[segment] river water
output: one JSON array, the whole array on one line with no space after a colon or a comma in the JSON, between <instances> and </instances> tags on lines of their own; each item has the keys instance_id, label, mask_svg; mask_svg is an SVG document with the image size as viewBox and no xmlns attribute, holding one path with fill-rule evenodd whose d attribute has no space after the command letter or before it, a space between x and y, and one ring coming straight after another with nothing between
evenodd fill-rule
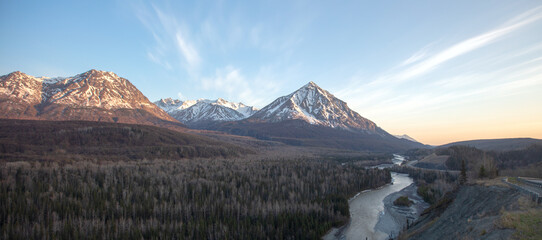
<instances>
[{"instance_id":1,"label":"river water","mask_svg":"<svg viewBox=\"0 0 542 240\"><path fill-rule=\"evenodd\" d=\"M398 191L399 191L413 183L413 180L405 174L392 173L392 180L393 184L387 185L379 189L365 192L360 194L349 202L351 221L344 233L345 239L369 239L373 240L386 239L389 235L374 229L379 219L380 214L384 211L384 198L389 195Z\"/></svg>"},{"instance_id":2,"label":"river water","mask_svg":"<svg viewBox=\"0 0 542 240\"><path fill-rule=\"evenodd\" d=\"M355 240L364 239L374 240L387 239L389 233L385 233L375 228L381 215L385 213L384 208L384 198L389 195L402 190L413 183L413 179L406 174L401 174L393 172L391 174L393 184L389 184L377 189L365 191L359 194L355 197L349 200L350 215L351 219L350 222L342 232L339 237L334 236L338 230L336 229L332 230L328 235L324 236L324 239L357 239ZM397 158L394 158L396 164L400 164ZM398 225L394 223L390 223L390 225ZM398 229L394 231L396 233L401 229Z\"/></svg>"}]
</instances>

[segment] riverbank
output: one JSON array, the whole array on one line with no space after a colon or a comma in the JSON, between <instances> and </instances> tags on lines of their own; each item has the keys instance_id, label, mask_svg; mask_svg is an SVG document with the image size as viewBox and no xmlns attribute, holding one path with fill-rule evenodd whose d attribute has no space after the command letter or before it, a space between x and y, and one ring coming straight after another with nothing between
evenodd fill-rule
<instances>
[{"instance_id":1,"label":"riverbank","mask_svg":"<svg viewBox=\"0 0 542 240\"><path fill-rule=\"evenodd\" d=\"M413 180L406 174L401 174L392 172L392 184L389 184L377 189L362 192L349 201L350 217L350 222L346 226L336 229L332 229L323 239L329 240L338 239L373 239L387 239L388 235L387 233L376 228L377 225L380 220L380 214L386 210L385 202L385 198L391 194L398 192L407 187L412 185L415 193L415 186L413 185ZM397 232L401 229L399 228L394 231ZM397 223L395 227L399 226Z\"/></svg>"},{"instance_id":2,"label":"riverbank","mask_svg":"<svg viewBox=\"0 0 542 240\"><path fill-rule=\"evenodd\" d=\"M516 189L507 186L503 186L501 180L494 180L495 184L489 181L482 184L474 184L462 186L458 191L448 195L449 200L440 205L434 207L420 218L403 236L406 239L416 239L425 240L438 239L442 240L453 239L510 239L515 234L514 239L528 232L533 234L540 233L540 221L536 222L537 213L541 208L532 201L526 195L522 194ZM519 231L514 233L516 226ZM535 237L530 239L540 239Z\"/></svg>"},{"instance_id":3,"label":"riverbank","mask_svg":"<svg viewBox=\"0 0 542 240\"><path fill-rule=\"evenodd\" d=\"M391 237L396 237L403 228L408 224L412 224L420 215L423 210L430 206L429 204L424 201L422 197L417 194L417 186L413 183L407 187L399 191L389 195L384 198L384 211L380 214L379 219L375 227L375 230L385 233ZM410 206L396 206L392 203L401 196L406 196L414 203Z\"/></svg>"}]
</instances>

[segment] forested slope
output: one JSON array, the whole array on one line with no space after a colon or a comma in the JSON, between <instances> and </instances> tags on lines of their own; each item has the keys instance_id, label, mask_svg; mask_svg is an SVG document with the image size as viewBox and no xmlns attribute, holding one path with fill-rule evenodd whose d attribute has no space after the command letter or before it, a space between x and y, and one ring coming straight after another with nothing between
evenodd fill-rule
<instances>
[{"instance_id":1,"label":"forested slope","mask_svg":"<svg viewBox=\"0 0 542 240\"><path fill-rule=\"evenodd\" d=\"M233 157L252 152L252 150L232 144L203 137L152 126L101 122L75 121L45 121L0 119L0 161L29 160L52 161L109 160L171 159L193 158L200 157L206 158L213 157Z\"/></svg>"},{"instance_id":2,"label":"forested slope","mask_svg":"<svg viewBox=\"0 0 542 240\"><path fill-rule=\"evenodd\" d=\"M0 205L1 238L8 239L32 238L37 239L48 238L77 239L81 238L116 239L121 238L142 239L318 239L333 226L345 225L349 215L347 199L362 190L380 186L390 181L389 171L374 169L366 170L360 167L333 162L310 159L252 160L200 160L116 162L105 165L86 162L59 166L55 163L23 162L2 163L0 174Z\"/></svg>"}]
</instances>

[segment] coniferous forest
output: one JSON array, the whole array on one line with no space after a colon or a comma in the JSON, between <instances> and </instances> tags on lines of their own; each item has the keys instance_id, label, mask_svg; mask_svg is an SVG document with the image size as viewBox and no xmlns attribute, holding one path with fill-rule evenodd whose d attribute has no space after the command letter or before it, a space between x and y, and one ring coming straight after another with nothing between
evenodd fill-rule
<instances>
[{"instance_id":1,"label":"coniferous forest","mask_svg":"<svg viewBox=\"0 0 542 240\"><path fill-rule=\"evenodd\" d=\"M350 164L310 159L246 160L222 159L218 160L200 159L170 161L166 160L96 163L87 161L61 165L54 162L15 162L1 163L0 180L0 209L1 239L109 239L113 238L148 239L318 239L332 227L347 224L349 213L347 199L362 190L380 186L390 181L390 174L387 170L367 169Z\"/></svg>"}]
</instances>

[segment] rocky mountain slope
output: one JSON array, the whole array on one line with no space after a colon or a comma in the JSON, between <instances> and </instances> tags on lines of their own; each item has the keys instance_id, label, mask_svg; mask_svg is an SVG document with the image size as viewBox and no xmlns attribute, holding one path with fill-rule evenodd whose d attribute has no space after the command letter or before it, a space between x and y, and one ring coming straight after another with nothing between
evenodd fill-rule
<instances>
[{"instance_id":1,"label":"rocky mountain slope","mask_svg":"<svg viewBox=\"0 0 542 240\"><path fill-rule=\"evenodd\" d=\"M26 119L59 120L81 120L130 123L161 125L165 124L183 126L176 120L148 100L137 88L126 79L122 78L111 72L92 70L70 77L60 78L34 77L18 71L0 77L0 118Z\"/></svg>"},{"instance_id":2,"label":"rocky mountain slope","mask_svg":"<svg viewBox=\"0 0 542 240\"><path fill-rule=\"evenodd\" d=\"M155 102L155 104L171 115L174 118L191 127L201 127L205 128L206 125L216 122L233 121L244 119L254 114L257 110L256 108L239 103L230 102L220 98L216 100L211 100L205 99L181 101L176 99L166 98Z\"/></svg>"},{"instance_id":3,"label":"rocky mountain slope","mask_svg":"<svg viewBox=\"0 0 542 240\"><path fill-rule=\"evenodd\" d=\"M313 81L292 93L277 99L247 119L211 125L208 128L233 134L254 137L261 139L278 141L293 145L350 149L356 150L390 152L400 151L412 148L421 148L426 147L419 143L397 138L391 135L366 118L349 108L345 102L337 98L327 91L317 86Z\"/></svg>"},{"instance_id":4,"label":"rocky mountain slope","mask_svg":"<svg viewBox=\"0 0 542 240\"><path fill-rule=\"evenodd\" d=\"M17 71L0 77L0 116L3 118L32 118L39 114L34 106L38 106L42 101L42 91L43 81L42 79L33 77Z\"/></svg>"},{"instance_id":5,"label":"rocky mountain slope","mask_svg":"<svg viewBox=\"0 0 542 240\"><path fill-rule=\"evenodd\" d=\"M250 117L250 119L260 120L266 122L279 122L287 120L293 120L298 119L310 123L310 124L355 131L363 131L373 133L381 134L375 123L363 117L356 112L350 109L345 102L337 98L327 91L322 89L313 82L310 82L293 93L277 99Z\"/></svg>"}]
</instances>

